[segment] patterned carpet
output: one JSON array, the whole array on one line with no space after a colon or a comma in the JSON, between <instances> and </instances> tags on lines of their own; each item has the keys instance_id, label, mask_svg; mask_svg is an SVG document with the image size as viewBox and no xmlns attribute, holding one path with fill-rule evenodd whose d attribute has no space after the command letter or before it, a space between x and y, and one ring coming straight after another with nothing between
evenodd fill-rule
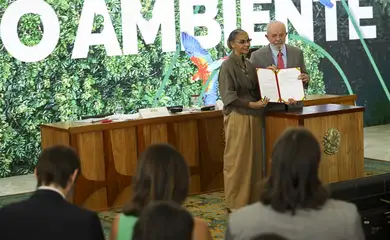
<instances>
[{"instance_id":1,"label":"patterned carpet","mask_svg":"<svg viewBox=\"0 0 390 240\"><path fill-rule=\"evenodd\" d=\"M225 226L228 216L226 212L223 191L216 191L216 192L198 195L189 196L185 204L185 206L193 215L201 218L207 221L214 239L223 239L225 230ZM365 159L365 175L368 176L390 172L390 162L381 161L369 159ZM120 210L116 209L99 213L106 235L109 235L112 220ZM0 197L0 207L10 203L20 201L29 197L31 193L22 194Z\"/></svg>"}]
</instances>

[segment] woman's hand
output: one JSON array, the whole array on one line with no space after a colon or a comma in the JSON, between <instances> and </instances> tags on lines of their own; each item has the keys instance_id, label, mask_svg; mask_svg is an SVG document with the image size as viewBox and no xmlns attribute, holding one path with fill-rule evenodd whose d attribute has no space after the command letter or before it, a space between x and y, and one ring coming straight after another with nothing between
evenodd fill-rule
<instances>
[{"instance_id":1,"label":"woman's hand","mask_svg":"<svg viewBox=\"0 0 390 240\"><path fill-rule=\"evenodd\" d=\"M256 102L251 102L249 103L249 107L255 109L259 109L266 106L269 101L269 98L266 97L262 100L260 100Z\"/></svg>"}]
</instances>

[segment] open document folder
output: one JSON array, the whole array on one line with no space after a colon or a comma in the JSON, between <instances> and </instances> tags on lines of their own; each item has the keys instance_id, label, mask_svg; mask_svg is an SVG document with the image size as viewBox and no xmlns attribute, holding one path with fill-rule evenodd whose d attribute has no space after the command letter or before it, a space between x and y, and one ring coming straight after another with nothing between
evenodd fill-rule
<instances>
[{"instance_id":1,"label":"open document folder","mask_svg":"<svg viewBox=\"0 0 390 240\"><path fill-rule=\"evenodd\" d=\"M305 96L304 91L303 82L300 80L298 78L301 73L300 69L298 68L279 69L276 72L270 69L263 69L261 68L257 70L258 79L259 83L260 93L263 98L266 97L270 99L270 102L287 102L291 98L297 101L303 100Z\"/></svg>"}]
</instances>

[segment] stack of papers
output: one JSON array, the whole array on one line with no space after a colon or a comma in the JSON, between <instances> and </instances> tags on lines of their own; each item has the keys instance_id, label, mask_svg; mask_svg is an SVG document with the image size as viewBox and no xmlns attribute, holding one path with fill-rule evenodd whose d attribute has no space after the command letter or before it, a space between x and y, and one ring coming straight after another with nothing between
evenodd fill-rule
<instances>
[{"instance_id":1,"label":"stack of papers","mask_svg":"<svg viewBox=\"0 0 390 240\"><path fill-rule=\"evenodd\" d=\"M73 121L76 123L90 123L99 122L105 120L109 119L107 118L109 117L106 117L102 118L92 118L80 120Z\"/></svg>"},{"instance_id":2,"label":"stack of papers","mask_svg":"<svg viewBox=\"0 0 390 240\"><path fill-rule=\"evenodd\" d=\"M91 118L80 120L73 121L76 123L97 123L106 120L110 120L114 122L116 122L132 120L140 119L140 117L138 113L133 113L135 114L116 114L112 115L102 118Z\"/></svg>"}]
</instances>

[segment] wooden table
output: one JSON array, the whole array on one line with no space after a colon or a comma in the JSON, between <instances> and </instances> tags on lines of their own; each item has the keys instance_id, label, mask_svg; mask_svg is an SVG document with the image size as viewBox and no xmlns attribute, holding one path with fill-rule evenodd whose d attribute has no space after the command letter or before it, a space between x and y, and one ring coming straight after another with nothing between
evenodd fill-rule
<instances>
[{"instance_id":1,"label":"wooden table","mask_svg":"<svg viewBox=\"0 0 390 240\"><path fill-rule=\"evenodd\" d=\"M79 153L81 160L81 173L76 183L74 193L70 200L76 204L94 210L99 210L122 206L131 197L131 180L135 173L138 157L145 148L154 143L170 143L182 153L190 166L191 180L190 193L194 194L223 188L223 159L224 143L223 116L221 111L210 111L197 113L177 114L167 117L163 117L102 124L98 123L76 123L70 122L46 124L41 125L41 141L42 149L59 144L71 146ZM355 105L356 95L345 96L327 95L308 96L304 103L306 105L316 105L330 103L335 103L349 105Z\"/></svg>"}]
</instances>

